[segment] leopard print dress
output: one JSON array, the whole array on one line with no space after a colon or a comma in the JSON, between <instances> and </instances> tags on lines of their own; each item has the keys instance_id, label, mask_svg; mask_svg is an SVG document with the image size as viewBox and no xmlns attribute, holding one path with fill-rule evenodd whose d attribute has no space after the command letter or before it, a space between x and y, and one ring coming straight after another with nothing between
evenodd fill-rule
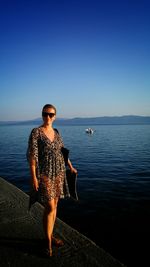
<instances>
[{"instance_id":1,"label":"leopard print dress","mask_svg":"<svg viewBox=\"0 0 150 267\"><path fill-rule=\"evenodd\" d=\"M46 136L41 127L33 129L30 134L28 143L27 158L29 162L30 158L35 159L36 163L36 167L37 177L39 181L39 190L40 199L41 203L45 203L50 200L56 198L63 198L69 196L69 191L67 182L66 177L66 169L64 159L62 154L61 149L64 145L61 137L59 133L55 129L54 140L52 141Z\"/></svg>"}]
</instances>

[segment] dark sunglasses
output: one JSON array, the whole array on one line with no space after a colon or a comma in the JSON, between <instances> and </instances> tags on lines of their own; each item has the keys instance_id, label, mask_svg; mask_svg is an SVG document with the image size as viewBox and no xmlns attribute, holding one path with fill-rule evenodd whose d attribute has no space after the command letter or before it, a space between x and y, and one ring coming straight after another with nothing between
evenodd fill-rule
<instances>
[{"instance_id":1,"label":"dark sunglasses","mask_svg":"<svg viewBox=\"0 0 150 267\"><path fill-rule=\"evenodd\" d=\"M55 116L55 113L42 112L42 116L45 117L49 116L51 118Z\"/></svg>"}]
</instances>

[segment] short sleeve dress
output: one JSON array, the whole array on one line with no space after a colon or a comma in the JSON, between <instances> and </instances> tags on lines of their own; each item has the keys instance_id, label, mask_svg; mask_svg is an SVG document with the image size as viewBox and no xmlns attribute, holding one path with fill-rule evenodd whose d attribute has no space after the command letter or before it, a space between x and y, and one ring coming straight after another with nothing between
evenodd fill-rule
<instances>
[{"instance_id":1,"label":"short sleeve dress","mask_svg":"<svg viewBox=\"0 0 150 267\"><path fill-rule=\"evenodd\" d=\"M55 129L54 140L52 141L46 136L41 127L33 129L29 137L27 153L27 157L28 161L32 158L36 160L36 167L37 177L39 181L39 190L40 200L43 204L50 200L56 198L62 198L70 196L67 182L66 177L66 169L64 159L62 154L61 149L64 145L61 136Z\"/></svg>"}]
</instances>

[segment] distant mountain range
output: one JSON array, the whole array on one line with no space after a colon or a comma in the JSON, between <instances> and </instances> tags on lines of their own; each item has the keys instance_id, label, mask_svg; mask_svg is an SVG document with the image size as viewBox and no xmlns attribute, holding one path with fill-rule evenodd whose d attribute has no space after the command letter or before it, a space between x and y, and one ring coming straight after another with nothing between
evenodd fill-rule
<instances>
[{"instance_id":1,"label":"distant mountain range","mask_svg":"<svg viewBox=\"0 0 150 267\"><path fill-rule=\"evenodd\" d=\"M84 125L88 126L95 125L116 125L135 124L150 124L150 116L142 116L129 115L125 116L105 116L101 117L81 118L74 118L70 119L62 118L57 118L55 122L56 125ZM0 121L0 125L39 125L42 123L42 119L40 118L36 118L38 119L23 121Z\"/></svg>"}]
</instances>

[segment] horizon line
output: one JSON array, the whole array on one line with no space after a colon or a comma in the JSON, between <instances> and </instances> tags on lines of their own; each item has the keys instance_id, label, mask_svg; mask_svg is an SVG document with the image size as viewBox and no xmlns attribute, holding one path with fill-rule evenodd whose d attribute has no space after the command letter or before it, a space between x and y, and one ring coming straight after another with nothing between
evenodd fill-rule
<instances>
[{"instance_id":1,"label":"horizon line","mask_svg":"<svg viewBox=\"0 0 150 267\"><path fill-rule=\"evenodd\" d=\"M105 118L114 118L118 117L116 118L127 117L150 117L150 115L105 115L101 116L95 116L89 117L91 116L87 117L74 117L70 118L66 117L56 117L56 120L66 120L81 119L90 119ZM40 118L27 119L21 120L0 120L0 123L9 123L13 122L11 123L16 122L27 122L39 120L42 120L42 117L38 117Z\"/></svg>"}]
</instances>

